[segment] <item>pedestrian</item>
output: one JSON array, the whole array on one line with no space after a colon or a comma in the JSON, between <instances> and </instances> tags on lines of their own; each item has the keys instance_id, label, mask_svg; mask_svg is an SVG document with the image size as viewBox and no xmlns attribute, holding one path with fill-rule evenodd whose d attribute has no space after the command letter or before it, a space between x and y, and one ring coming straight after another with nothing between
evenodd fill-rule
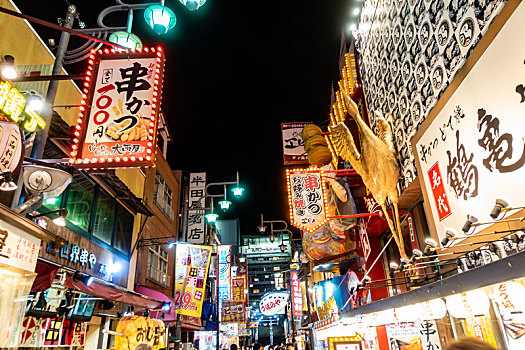
<instances>
[{"instance_id":1,"label":"pedestrian","mask_svg":"<svg viewBox=\"0 0 525 350\"><path fill-rule=\"evenodd\" d=\"M470 337L472 338L464 338L453 342L446 347L446 350L496 350L495 348L479 339Z\"/></svg>"},{"instance_id":2,"label":"pedestrian","mask_svg":"<svg viewBox=\"0 0 525 350\"><path fill-rule=\"evenodd\" d=\"M285 346L287 346L287 350L295 350L295 345L293 343L289 343Z\"/></svg>"},{"instance_id":3,"label":"pedestrian","mask_svg":"<svg viewBox=\"0 0 525 350\"><path fill-rule=\"evenodd\" d=\"M230 350L238 350L238 348L236 344L234 343L233 342L230 346Z\"/></svg>"}]
</instances>

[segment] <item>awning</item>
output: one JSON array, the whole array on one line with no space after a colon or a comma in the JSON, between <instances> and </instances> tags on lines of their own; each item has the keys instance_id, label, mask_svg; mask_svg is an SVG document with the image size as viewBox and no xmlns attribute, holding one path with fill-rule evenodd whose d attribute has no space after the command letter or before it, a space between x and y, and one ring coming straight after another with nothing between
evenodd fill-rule
<instances>
[{"instance_id":1,"label":"awning","mask_svg":"<svg viewBox=\"0 0 525 350\"><path fill-rule=\"evenodd\" d=\"M89 286L87 286L81 281L74 280L72 276L68 275L66 277L66 287L72 289L77 290L89 295L106 299L107 300L128 304L137 307L149 309L161 309L164 302L124 288L106 284L101 281L95 281Z\"/></svg>"},{"instance_id":2,"label":"awning","mask_svg":"<svg viewBox=\"0 0 525 350\"><path fill-rule=\"evenodd\" d=\"M161 292L142 286L136 286L135 289L137 292L146 296L159 300L163 302L169 302L171 307L169 312L165 312L161 311L150 312L150 317L156 318L160 318L160 314L164 314L163 322L168 323L176 321L176 314L174 304L174 300L168 296Z\"/></svg>"},{"instance_id":3,"label":"awning","mask_svg":"<svg viewBox=\"0 0 525 350\"><path fill-rule=\"evenodd\" d=\"M52 282L56 275L59 269L59 266L57 266L38 261L36 266L35 271L37 275L35 279L31 288L31 291L34 292L44 291L50 288L52 284Z\"/></svg>"}]
</instances>

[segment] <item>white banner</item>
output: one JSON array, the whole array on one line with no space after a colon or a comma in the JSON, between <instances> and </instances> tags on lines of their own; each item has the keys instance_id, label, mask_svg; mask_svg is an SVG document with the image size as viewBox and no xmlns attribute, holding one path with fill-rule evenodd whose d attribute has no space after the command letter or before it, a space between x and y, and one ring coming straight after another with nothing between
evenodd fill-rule
<instances>
[{"instance_id":1,"label":"white banner","mask_svg":"<svg viewBox=\"0 0 525 350\"><path fill-rule=\"evenodd\" d=\"M446 229L452 228L462 237L467 237L461 230L469 213L481 222L493 221L489 215L497 198L505 199L511 206L525 206L523 190L525 178L525 45L516 44L525 42L525 5L521 3L443 108L418 140L419 134L416 135L413 150L418 159L420 173L440 240L444 237ZM468 234L472 235L476 230L472 229ZM428 125L423 125L422 130Z\"/></svg>"},{"instance_id":2,"label":"white banner","mask_svg":"<svg viewBox=\"0 0 525 350\"><path fill-rule=\"evenodd\" d=\"M40 248L40 240L28 234L8 223L0 220L0 263L19 268L28 271L34 272L36 265Z\"/></svg>"},{"instance_id":3,"label":"white banner","mask_svg":"<svg viewBox=\"0 0 525 350\"><path fill-rule=\"evenodd\" d=\"M189 243L200 244L204 244L205 238L205 198L206 176L206 172L200 173L191 173L189 183L189 196L188 209L187 226L186 241Z\"/></svg>"}]
</instances>

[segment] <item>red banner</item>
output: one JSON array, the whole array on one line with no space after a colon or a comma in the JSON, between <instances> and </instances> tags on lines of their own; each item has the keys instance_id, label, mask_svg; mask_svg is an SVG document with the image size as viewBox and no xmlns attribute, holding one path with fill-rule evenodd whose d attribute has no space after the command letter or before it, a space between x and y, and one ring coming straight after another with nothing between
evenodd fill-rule
<instances>
[{"instance_id":1,"label":"red banner","mask_svg":"<svg viewBox=\"0 0 525 350\"><path fill-rule=\"evenodd\" d=\"M438 161L429 169L428 174L430 181L433 195L438 212L439 220L441 221L447 217L452 214L451 210L445 190L442 177L440 171Z\"/></svg>"},{"instance_id":2,"label":"red banner","mask_svg":"<svg viewBox=\"0 0 525 350\"><path fill-rule=\"evenodd\" d=\"M299 319L302 315L302 296L300 282L297 271L291 271L291 279L292 297L293 311L294 317L299 317Z\"/></svg>"}]
</instances>

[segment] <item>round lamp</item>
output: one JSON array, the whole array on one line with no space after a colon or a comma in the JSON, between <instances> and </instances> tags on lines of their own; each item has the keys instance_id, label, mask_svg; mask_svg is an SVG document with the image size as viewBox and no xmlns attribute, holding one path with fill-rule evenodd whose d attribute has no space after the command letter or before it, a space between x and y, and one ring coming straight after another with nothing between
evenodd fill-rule
<instances>
[{"instance_id":1,"label":"round lamp","mask_svg":"<svg viewBox=\"0 0 525 350\"><path fill-rule=\"evenodd\" d=\"M143 46L141 41L139 37L131 33L123 31L118 31L111 34L108 40L111 42L133 50L141 49Z\"/></svg>"},{"instance_id":2,"label":"round lamp","mask_svg":"<svg viewBox=\"0 0 525 350\"><path fill-rule=\"evenodd\" d=\"M168 8L164 6L158 5L152 5L147 8L144 13L145 19L149 26L158 34L164 34L175 26L176 22L176 17L173 11Z\"/></svg>"},{"instance_id":3,"label":"round lamp","mask_svg":"<svg viewBox=\"0 0 525 350\"><path fill-rule=\"evenodd\" d=\"M445 298L448 312L455 318L465 318L473 316L479 316L488 313L490 305L490 302L486 294L481 290L475 290L452 295Z\"/></svg>"},{"instance_id":4,"label":"round lamp","mask_svg":"<svg viewBox=\"0 0 525 350\"><path fill-rule=\"evenodd\" d=\"M446 316L447 308L444 301L440 298L436 299L430 300L417 304L416 303L417 308L421 311L420 318L423 320L441 319Z\"/></svg>"}]
</instances>

